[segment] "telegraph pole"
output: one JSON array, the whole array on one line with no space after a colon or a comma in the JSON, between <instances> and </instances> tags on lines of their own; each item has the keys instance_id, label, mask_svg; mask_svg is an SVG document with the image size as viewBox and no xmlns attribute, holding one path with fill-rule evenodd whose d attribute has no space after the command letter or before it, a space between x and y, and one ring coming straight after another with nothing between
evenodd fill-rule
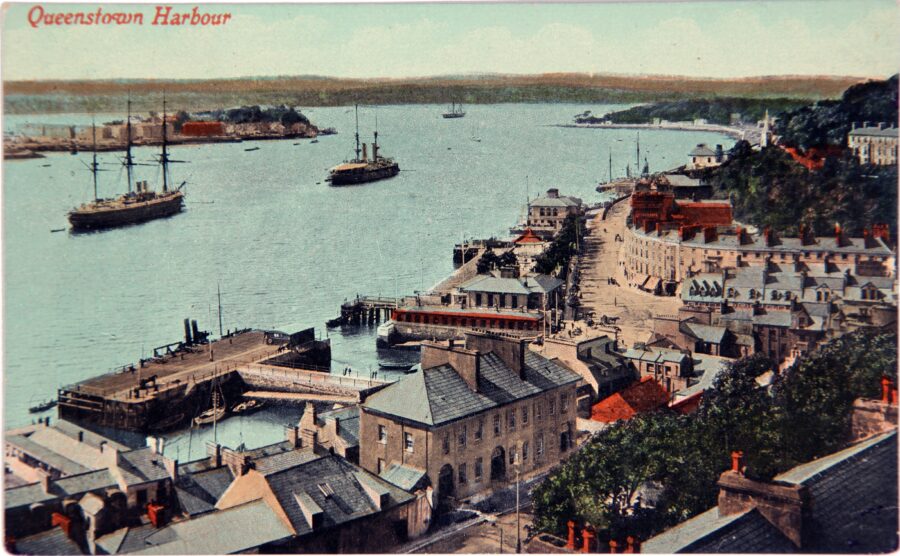
<instances>
[{"instance_id":1,"label":"telegraph pole","mask_svg":"<svg viewBox=\"0 0 900 556\"><path fill-rule=\"evenodd\" d=\"M521 553L520 524L520 500L519 496L520 476L520 466L516 464L516 554Z\"/></svg>"}]
</instances>

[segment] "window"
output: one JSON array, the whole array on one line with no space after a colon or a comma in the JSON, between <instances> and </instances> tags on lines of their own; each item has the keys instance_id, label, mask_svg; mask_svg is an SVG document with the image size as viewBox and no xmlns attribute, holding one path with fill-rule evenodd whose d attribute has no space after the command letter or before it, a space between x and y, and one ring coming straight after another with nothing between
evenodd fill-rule
<instances>
[{"instance_id":1,"label":"window","mask_svg":"<svg viewBox=\"0 0 900 556\"><path fill-rule=\"evenodd\" d=\"M511 308L515 309L516 308L518 307L518 296L516 295L512 295L511 298Z\"/></svg>"},{"instance_id":2,"label":"window","mask_svg":"<svg viewBox=\"0 0 900 556\"><path fill-rule=\"evenodd\" d=\"M568 396L565 392L560 395L560 402L561 412L564 413L568 410Z\"/></svg>"},{"instance_id":3,"label":"window","mask_svg":"<svg viewBox=\"0 0 900 556\"><path fill-rule=\"evenodd\" d=\"M385 426L383 425L379 425L378 428L378 441L381 443L386 444L387 440L387 431Z\"/></svg>"},{"instance_id":4,"label":"window","mask_svg":"<svg viewBox=\"0 0 900 556\"><path fill-rule=\"evenodd\" d=\"M459 431L458 442L460 447L465 447L467 439L467 429L466 425L462 425Z\"/></svg>"},{"instance_id":5,"label":"window","mask_svg":"<svg viewBox=\"0 0 900 556\"><path fill-rule=\"evenodd\" d=\"M483 427L484 423L483 419L479 419L477 422L475 431L474 435L475 441L481 441L483 436Z\"/></svg>"},{"instance_id":6,"label":"window","mask_svg":"<svg viewBox=\"0 0 900 556\"><path fill-rule=\"evenodd\" d=\"M517 460L516 456L517 452L515 446L511 446L509 452L509 462L510 466L515 464Z\"/></svg>"},{"instance_id":7,"label":"window","mask_svg":"<svg viewBox=\"0 0 900 556\"><path fill-rule=\"evenodd\" d=\"M480 457L475 460L474 468L475 478L476 483L482 481L483 471L483 461Z\"/></svg>"},{"instance_id":8,"label":"window","mask_svg":"<svg viewBox=\"0 0 900 556\"><path fill-rule=\"evenodd\" d=\"M493 417L493 422L494 436L498 438L501 434L501 418L499 414L495 414Z\"/></svg>"},{"instance_id":9,"label":"window","mask_svg":"<svg viewBox=\"0 0 900 556\"><path fill-rule=\"evenodd\" d=\"M449 454L450 448L450 437L449 433L445 433L443 436L442 441L442 449L444 455Z\"/></svg>"},{"instance_id":10,"label":"window","mask_svg":"<svg viewBox=\"0 0 900 556\"><path fill-rule=\"evenodd\" d=\"M510 431L515 430L516 426L516 409L511 409L508 413L508 427Z\"/></svg>"},{"instance_id":11,"label":"window","mask_svg":"<svg viewBox=\"0 0 900 556\"><path fill-rule=\"evenodd\" d=\"M411 452L413 452L413 443L414 443L412 434L410 433L404 433L404 443L406 451Z\"/></svg>"},{"instance_id":12,"label":"window","mask_svg":"<svg viewBox=\"0 0 900 556\"><path fill-rule=\"evenodd\" d=\"M494 305L493 293L488 293L487 296L487 305L491 307Z\"/></svg>"},{"instance_id":13,"label":"window","mask_svg":"<svg viewBox=\"0 0 900 556\"><path fill-rule=\"evenodd\" d=\"M555 414L555 398L551 396L548 400L548 414L552 416L553 415Z\"/></svg>"},{"instance_id":14,"label":"window","mask_svg":"<svg viewBox=\"0 0 900 556\"><path fill-rule=\"evenodd\" d=\"M536 441L536 457L540 458L543 454L544 449L543 440L543 435L542 433L537 436Z\"/></svg>"},{"instance_id":15,"label":"window","mask_svg":"<svg viewBox=\"0 0 900 556\"><path fill-rule=\"evenodd\" d=\"M147 501L147 490L141 489L143 490L137 490L137 503L138 507L142 508L146 505Z\"/></svg>"},{"instance_id":16,"label":"window","mask_svg":"<svg viewBox=\"0 0 900 556\"><path fill-rule=\"evenodd\" d=\"M385 460L380 458L379 457L377 461L377 465L378 473L381 474L385 469Z\"/></svg>"},{"instance_id":17,"label":"window","mask_svg":"<svg viewBox=\"0 0 900 556\"><path fill-rule=\"evenodd\" d=\"M522 461L525 462L527 461L529 454L529 442L525 441L522 446Z\"/></svg>"},{"instance_id":18,"label":"window","mask_svg":"<svg viewBox=\"0 0 900 556\"><path fill-rule=\"evenodd\" d=\"M467 483L467 478L466 463L460 463L458 469L458 481L461 485Z\"/></svg>"},{"instance_id":19,"label":"window","mask_svg":"<svg viewBox=\"0 0 900 556\"><path fill-rule=\"evenodd\" d=\"M536 401L534 405L535 421L539 423L542 421L542 402L540 401Z\"/></svg>"},{"instance_id":20,"label":"window","mask_svg":"<svg viewBox=\"0 0 900 556\"><path fill-rule=\"evenodd\" d=\"M521 408L523 409L521 411L522 415L522 422L523 426L527 426L529 417L528 407L526 406Z\"/></svg>"},{"instance_id":21,"label":"window","mask_svg":"<svg viewBox=\"0 0 900 556\"><path fill-rule=\"evenodd\" d=\"M480 293L476 293L475 296L475 305L477 306L481 306L482 304L482 296Z\"/></svg>"}]
</instances>

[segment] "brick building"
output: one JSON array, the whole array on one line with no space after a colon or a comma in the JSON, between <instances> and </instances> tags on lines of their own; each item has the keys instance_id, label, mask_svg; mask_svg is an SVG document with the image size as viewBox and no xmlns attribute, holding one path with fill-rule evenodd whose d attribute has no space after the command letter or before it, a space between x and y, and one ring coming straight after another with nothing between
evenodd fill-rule
<instances>
[{"instance_id":1,"label":"brick building","mask_svg":"<svg viewBox=\"0 0 900 556\"><path fill-rule=\"evenodd\" d=\"M465 347L453 343L423 342L421 364L414 373L370 396L360 408L360 464L364 469L384 475L394 466L402 466L412 475L423 473L440 498L466 498L505 485L514 478L512 466L517 465L524 476L545 470L567 456L575 443L576 392L580 377L566 368L529 350L526 340L492 333L467 333Z\"/></svg>"}]
</instances>

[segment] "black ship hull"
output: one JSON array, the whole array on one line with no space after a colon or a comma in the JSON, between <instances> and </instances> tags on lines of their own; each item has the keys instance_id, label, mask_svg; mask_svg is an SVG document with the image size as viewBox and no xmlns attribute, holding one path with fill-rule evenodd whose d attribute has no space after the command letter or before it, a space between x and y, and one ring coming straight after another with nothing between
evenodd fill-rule
<instances>
[{"instance_id":1,"label":"black ship hull","mask_svg":"<svg viewBox=\"0 0 900 556\"><path fill-rule=\"evenodd\" d=\"M394 164L374 169L365 169L337 172L331 173L331 185L336 186L360 184L390 178L396 176L400 170L398 164Z\"/></svg>"},{"instance_id":2,"label":"black ship hull","mask_svg":"<svg viewBox=\"0 0 900 556\"><path fill-rule=\"evenodd\" d=\"M170 216L181 212L183 205L183 196L180 192L164 198L134 203L119 207L104 209L75 210L69 213L69 220L74 231L82 231L104 229L130 225Z\"/></svg>"},{"instance_id":3,"label":"black ship hull","mask_svg":"<svg viewBox=\"0 0 900 556\"><path fill-rule=\"evenodd\" d=\"M442 118L449 119L461 118L465 116L465 113L444 113Z\"/></svg>"}]
</instances>

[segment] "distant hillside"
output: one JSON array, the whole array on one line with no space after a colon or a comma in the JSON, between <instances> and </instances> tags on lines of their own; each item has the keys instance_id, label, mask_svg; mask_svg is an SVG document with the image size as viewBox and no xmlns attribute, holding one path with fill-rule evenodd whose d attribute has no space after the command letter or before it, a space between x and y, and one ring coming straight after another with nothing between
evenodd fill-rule
<instances>
[{"instance_id":1,"label":"distant hillside","mask_svg":"<svg viewBox=\"0 0 900 556\"><path fill-rule=\"evenodd\" d=\"M895 124L898 119L898 74L886 80L870 81L852 86L846 90L839 100L822 101L791 111L780 117L773 131L781 137L781 144L806 149L816 146L829 145L845 145L847 134L851 130L853 122L884 122Z\"/></svg>"},{"instance_id":2,"label":"distant hillside","mask_svg":"<svg viewBox=\"0 0 900 556\"><path fill-rule=\"evenodd\" d=\"M196 80L4 81L4 105L7 113L83 112L120 110L126 95L131 93L135 110L145 111L159 108L161 92L165 91L174 108L188 110L245 105L337 106L357 103L374 104L462 103L553 102L630 103L707 97L746 97L757 98L786 97L811 100L835 98L847 87L865 80L857 77L783 76L737 79L704 79L673 76L634 76L567 74L544 74L540 75L491 75L398 79L342 79L316 76Z\"/></svg>"},{"instance_id":3,"label":"distant hillside","mask_svg":"<svg viewBox=\"0 0 900 556\"><path fill-rule=\"evenodd\" d=\"M586 113L575 118L576 123L596 124L606 121L614 123L635 124L652 123L655 118L672 122L705 119L708 123L724 125L731 124L731 114L739 114L742 122L755 122L761 120L767 110L773 115L786 110L795 109L809 104L809 99L783 98L752 98L722 97L705 99L686 99L660 102L633 107L628 109L598 116Z\"/></svg>"}]
</instances>

